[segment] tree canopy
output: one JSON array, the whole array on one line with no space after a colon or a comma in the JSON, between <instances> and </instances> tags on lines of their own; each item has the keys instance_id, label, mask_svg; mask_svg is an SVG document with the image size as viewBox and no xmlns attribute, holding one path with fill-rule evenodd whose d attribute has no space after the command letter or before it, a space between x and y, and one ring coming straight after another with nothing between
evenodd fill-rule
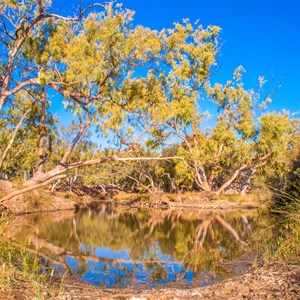
<instances>
[{"instance_id":1,"label":"tree canopy","mask_svg":"<svg viewBox=\"0 0 300 300\"><path fill-rule=\"evenodd\" d=\"M246 90L242 82L242 67L237 68L232 79L225 84L214 83L213 76L218 67L219 41L220 28L216 25L207 27L185 20L181 23L175 23L172 28L157 31L133 23L134 12L113 3L107 4L95 3L88 7L79 9L78 15L69 17L54 13L51 1L35 0L4 1L0 2L1 19L0 28L1 32L0 43L1 50L0 65L0 116L1 155L0 166L3 177L20 175L20 170L26 171L27 190L45 185L65 176L67 171L81 167L116 161L167 160L173 159L165 169L154 168L155 178L169 177L168 186L183 184L219 194L237 183L239 192L245 192L254 173L264 167L272 167L291 149L298 131L298 121L290 117L288 113L266 112L265 107L271 100L272 94L264 97L259 96L266 80L259 78L260 87L258 91ZM69 141L60 137L60 125L51 112L52 106L61 100L65 110L73 115L74 121L69 129ZM202 100L213 102L219 111L213 129L203 128ZM91 142L84 142L90 130L97 131L103 138L111 141L106 151L101 151ZM161 155L168 152L161 148L175 136L176 145L171 156ZM131 179L136 177L128 174Z\"/></svg>"}]
</instances>

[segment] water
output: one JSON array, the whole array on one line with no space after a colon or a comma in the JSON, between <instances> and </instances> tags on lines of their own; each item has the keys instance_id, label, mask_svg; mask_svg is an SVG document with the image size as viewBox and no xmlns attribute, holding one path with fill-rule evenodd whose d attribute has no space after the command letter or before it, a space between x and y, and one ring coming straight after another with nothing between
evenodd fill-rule
<instances>
[{"instance_id":1,"label":"water","mask_svg":"<svg viewBox=\"0 0 300 300\"><path fill-rule=\"evenodd\" d=\"M251 252L265 244L273 236L271 220L258 216L256 211L210 212L205 212L197 210L176 210L134 209L100 204L97 209L75 212L61 212L24 216L13 219L7 227L7 236L26 251L34 253L40 257L42 264L54 266L56 275L63 275L66 271L74 277L87 282L105 287L132 287L139 289L155 287L164 285L182 287L211 285L216 282L242 272L245 265L245 253Z\"/></svg>"}]
</instances>

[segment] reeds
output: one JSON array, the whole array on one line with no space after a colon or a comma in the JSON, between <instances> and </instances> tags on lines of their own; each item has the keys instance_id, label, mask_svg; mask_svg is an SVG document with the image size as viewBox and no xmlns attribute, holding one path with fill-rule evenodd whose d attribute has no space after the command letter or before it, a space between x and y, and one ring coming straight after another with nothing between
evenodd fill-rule
<instances>
[{"instance_id":1,"label":"reeds","mask_svg":"<svg viewBox=\"0 0 300 300\"><path fill-rule=\"evenodd\" d=\"M42 299L52 298L56 296L60 293L62 288L59 284L55 286L51 285L53 274L53 268L46 268L41 263L39 257L33 255L16 247L3 238L3 227L9 216L1 216L0 219L0 295L11 295L16 298L26 296L27 298Z\"/></svg>"},{"instance_id":2,"label":"reeds","mask_svg":"<svg viewBox=\"0 0 300 300\"><path fill-rule=\"evenodd\" d=\"M270 254L276 261L282 260L289 261L293 261L300 264L300 183L298 179L296 181L289 183L287 190L283 191L275 191L275 197L273 202L270 208L270 213L275 214L280 216L280 220L278 226L278 235L274 238L269 246L270 250Z\"/></svg>"}]
</instances>

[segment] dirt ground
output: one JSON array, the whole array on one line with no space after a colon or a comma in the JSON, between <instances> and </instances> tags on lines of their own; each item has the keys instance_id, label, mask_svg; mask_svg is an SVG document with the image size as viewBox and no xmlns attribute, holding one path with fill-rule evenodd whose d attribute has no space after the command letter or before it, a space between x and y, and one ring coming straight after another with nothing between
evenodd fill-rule
<instances>
[{"instance_id":1,"label":"dirt ground","mask_svg":"<svg viewBox=\"0 0 300 300\"><path fill-rule=\"evenodd\" d=\"M226 299L230 300L245 299L279 299L277 300L288 299L295 300L300 299L300 265L276 263L269 264L261 268L256 268L252 270L240 277L224 281L208 287L185 289L164 288L148 290L137 291L130 289L104 289L79 281L66 279L62 289L57 282L53 286L41 291L38 297L34 293L31 284L24 282L18 282L10 292L0 291L0 299L14 299L18 300L33 299L99 299L103 300L114 299L145 300L190 299L219 299Z\"/></svg>"}]
</instances>

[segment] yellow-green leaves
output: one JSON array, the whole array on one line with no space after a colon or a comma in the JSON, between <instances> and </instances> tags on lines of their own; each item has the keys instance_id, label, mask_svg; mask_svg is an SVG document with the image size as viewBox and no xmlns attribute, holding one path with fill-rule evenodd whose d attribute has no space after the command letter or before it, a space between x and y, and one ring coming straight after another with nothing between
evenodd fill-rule
<instances>
[{"instance_id":1,"label":"yellow-green leaves","mask_svg":"<svg viewBox=\"0 0 300 300\"><path fill-rule=\"evenodd\" d=\"M293 141L293 134L298 130L299 122L297 119L290 119L289 115L284 113L276 113L274 112L263 115L260 119L260 132L258 140L258 151L264 154L272 152L277 153L277 155L282 155L280 154L285 153Z\"/></svg>"},{"instance_id":2,"label":"yellow-green leaves","mask_svg":"<svg viewBox=\"0 0 300 300\"><path fill-rule=\"evenodd\" d=\"M233 77L233 81L228 81L225 87L218 83L211 87L206 84L206 91L213 101L219 108L221 113L218 118L219 121L226 123L228 128L234 129L236 133L241 135L246 140L254 138L256 131L256 127L254 117L255 105L257 105L256 94L250 91L245 90L242 81L242 74L245 70L241 67L238 67L235 71Z\"/></svg>"}]
</instances>

